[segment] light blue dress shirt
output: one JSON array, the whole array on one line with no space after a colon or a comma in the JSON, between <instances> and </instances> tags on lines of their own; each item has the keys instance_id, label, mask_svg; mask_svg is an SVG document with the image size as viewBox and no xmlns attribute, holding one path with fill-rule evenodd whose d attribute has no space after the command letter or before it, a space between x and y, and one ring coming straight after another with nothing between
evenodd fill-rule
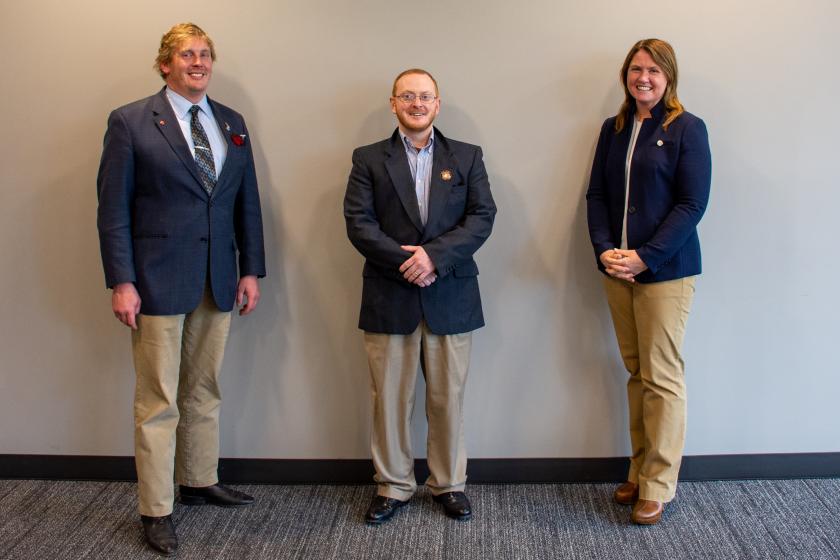
<instances>
[{"instance_id":1,"label":"light blue dress shirt","mask_svg":"<svg viewBox=\"0 0 840 560\"><path fill-rule=\"evenodd\" d=\"M434 139L434 131L433 129L428 142L424 147L419 149L414 147L410 139L400 130L399 132L404 144L409 165L414 183L422 223L425 225L427 221L429 196L433 157Z\"/></svg>"},{"instance_id":2,"label":"light blue dress shirt","mask_svg":"<svg viewBox=\"0 0 840 560\"><path fill-rule=\"evenodd\" d=\"M220 175L226 158L227 148L227 141L214 116L205 95L199 103L193 103L179 94L167 87L166 94L180 125L181 130L194 159L195 156L195 147L192 139L190 110L193 105L199 105L198 118L207 136L212 151L217 179Z\"/></svg>"}]
</instances>

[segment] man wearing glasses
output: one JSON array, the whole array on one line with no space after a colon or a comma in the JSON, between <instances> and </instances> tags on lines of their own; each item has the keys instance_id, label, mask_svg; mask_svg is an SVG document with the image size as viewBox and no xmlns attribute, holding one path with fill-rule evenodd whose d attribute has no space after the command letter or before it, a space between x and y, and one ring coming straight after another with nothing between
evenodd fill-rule
<instances>
[{"instance_id":1,"label":"man wearing glasses","mask_svg":"<svg viewBox=\"0 0 840 560\"><path fill-rule=\"evenodd\" d=\"M396 76L389 101L399 126L389 139L355 150L344 202L348 238L365 258L360 320L370 367L373 404L372 451L377 491L366 514L367 523L382 524L410 499L416 490L410 428L417 371L422 368L426 384L426 412L428 423L427 455L430 474L426 484L447 515L460 521L471 518L471 507L464 492L467 461L463 434L462 407L469 360L472 331L484 325L477 278L478 270L473 255L491 234L496 209L479 147L445 138L432 124L440 109L439 89L433 77L423 69L409 69Z\"/></svg>"}]
</instances>

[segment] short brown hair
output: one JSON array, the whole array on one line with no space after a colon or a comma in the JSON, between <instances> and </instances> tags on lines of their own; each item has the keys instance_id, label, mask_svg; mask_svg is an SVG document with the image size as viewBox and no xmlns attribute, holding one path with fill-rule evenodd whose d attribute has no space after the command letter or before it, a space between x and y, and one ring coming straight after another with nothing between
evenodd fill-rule
<instances>
[{"instance_id":1,"label":"short brown hair","mask_svg":"<svg viewBox=\"0 0 840 560\"><path fill-rule=\"evenodd\" d=\"M640 50L645 50L664 73L667 83L662 100L666 110L666 118L662 125L664 130L680 115L684 112L684 108L677 96L678 70L676 56L672 46L666 41L654 38L640 40L634 44L627 55L620 71L620 80L624 88L625 98L616 117L615 126L616 134L625 127L626 113L635 101L627 86L627 73L632 60L636 53Z\"/></svg>"},{"instance_id":2,"label":"short brown hair","mask_svg":"<svg viewBox=\"0 0 840 560\"><path fill-rule=\"evenodd\" d=\"M414 74L419 74L428 76L434 84L435 90L435 95L438 96L439 95L439 91L437 82L433 76L427 71L422 69L416 68L412 68L404 71L399 74L394 80L392 88L392 97L396 97L397 93L396 89L397 83L402 77L407 75Z\"/></svg>"},{"instance_id":3,"label":"short brown hair","mask_svg":"<svg viewBox=\"0 0 840 560\"><path fill-rule=\"evenodd\" d=\"M173 26L167 33L162 36L157 57L153 66L165 81L166 75L162 70L161 65L171 62L179 46L186 40L192 38L197 38L205 40L209 46L212 60L216 61L216 54L213 41L199 26L193 23L180 23Z\"/></svg>"}]
</instances>

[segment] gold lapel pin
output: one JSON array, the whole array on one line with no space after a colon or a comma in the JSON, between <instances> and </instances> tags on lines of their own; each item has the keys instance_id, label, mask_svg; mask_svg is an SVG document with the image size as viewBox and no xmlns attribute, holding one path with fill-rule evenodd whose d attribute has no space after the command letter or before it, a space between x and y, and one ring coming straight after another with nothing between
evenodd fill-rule
<instances>
[{"instance_id":1,"label":"gold lapel pin","mask_svg":"<svg viewBox=\"0 0 840 560\"><path fill-rule=\"evenodd\" d=\"M164 126L166 123L166 121L162 119L159 121L159 125Z\"/></svg>"},{"instance_id":2,"label":"gold lapel pin","mask_svg":"<svg viewBox=\"0 0 840 560\"><path fill-rule=\"evenodd\" d=\"M660 139L659 139L656 144L660 147L663 146L664 142Z\"/></svg>"},{"instance_id":3,"label":"gold lapel pin","mask_svg":"<svg viewBox=\"0 0 840 560\"><path fill-rule=\"evenodd\" d=\"M443 181L448 181L452 179L452 173L450 170L446 169L442 171L441 172L440 176Z\"/></svg>"}]
</instances>

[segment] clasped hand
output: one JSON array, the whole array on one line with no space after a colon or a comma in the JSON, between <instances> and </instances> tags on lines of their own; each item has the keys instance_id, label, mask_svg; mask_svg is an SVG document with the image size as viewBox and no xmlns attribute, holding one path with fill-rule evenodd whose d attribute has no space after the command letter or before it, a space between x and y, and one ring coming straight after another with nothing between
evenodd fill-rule
<instances>
[{"instance_id":1,"label":"clasped hand","mask_svg":"<svg viewBox=\"0 0 840 560\"><path fill-rule=\"evenodd\" d=\"M404 245L400 248L413 254L399 268L399 270L407 281L421 287L427 287L434 283L437 277L434 271L435 267L430 258L422 246Z\"/></svg>"},{"instance_id":2,"label":"clasped hand","mask_svg":"<svg viewBox=\"0 0 840 560\"><path fill-rule=\"evenodd\" d=\"M609 275L615 278L624 280L630 282L635 282L635 276L647 269L647 265L642 261L635 250L611 249L603 252L599 257Z\"/></svg>"}]
</instances>

